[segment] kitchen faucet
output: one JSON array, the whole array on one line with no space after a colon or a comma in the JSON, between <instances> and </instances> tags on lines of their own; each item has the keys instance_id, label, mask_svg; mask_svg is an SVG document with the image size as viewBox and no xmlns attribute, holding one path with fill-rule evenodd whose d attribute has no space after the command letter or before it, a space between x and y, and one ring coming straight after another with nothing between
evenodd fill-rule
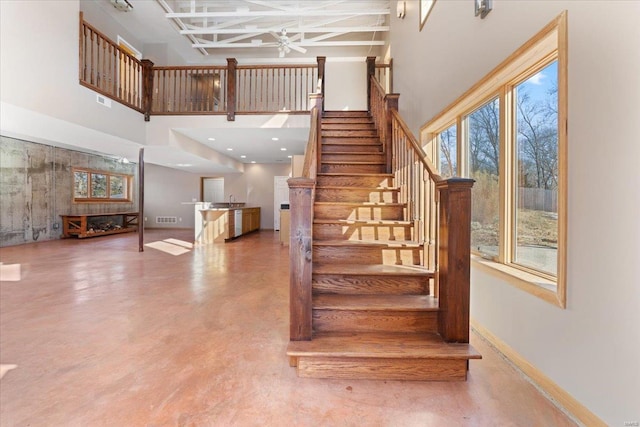
<instances>
[{"instance_id":1,"label":"kitchen faucet","mask_svg":"<svg viewBox=\"0 0 640 427\"><path fill-rule=\"evenodd\" d=\"M234 197L231 193L229 196L229 207L232 207L232 200Z\"/></svg>"}]
</instances>

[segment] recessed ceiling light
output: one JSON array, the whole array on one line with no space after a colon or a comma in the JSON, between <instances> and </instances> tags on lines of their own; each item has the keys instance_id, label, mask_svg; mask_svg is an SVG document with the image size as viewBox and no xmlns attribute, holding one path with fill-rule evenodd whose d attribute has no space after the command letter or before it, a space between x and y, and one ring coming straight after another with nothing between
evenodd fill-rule
<instances>
[{"instance_id":1,"label":"recessed ceiling light","mask_svg":"<svg viewBox=\"0 0 640 427\"><path fill-rule=\"evenodd\" d=\"M215 138L211 137L209 137L208 140L211 141L215 141Z\"/></svg>"},{"instance_id":2,"label":"recessed ceiling light","mask_svg":"<svg viewBox=\"0 0 640 427\"><path fill-rule=\"evenodd\" d=\"M192 165L193 164L183 163L180 163L176 164L176 166L181 167L191 167Z\"/></svg>"},{"instance_id":3,"label":"recessed ceiling light","mask_svg":"<svg viewBox=\"0 0 640 427\"><path fill-rule=\"evenodd\" d=\"M233 151L233 148L227 148L227 151Z\"/></svg>"},{"instance_id":4,"label":"recessed ceiling light","mask_svg":"<svg viewBox=\"0 0 640 427\"><path fill-rule=\"evenodd\" d=\"M272 139L271 137L272 141L277 141L280 139L276 137L272 137Z\"/></svg>"},{"instance_id":5,"label":"recessed ceiling light","mask_svg":"<svg viewBox=\"0 0 640 427\"><path fill-rule=\"evenodd\" d=\"M287 151L287 149L283 147L282 146L281 151Z\"/></svg>"},{"instance_id":6,"label":"recessed ceiling light","mask_svg":"<svg viewBox=\"0 0 640 427\"><path fill-rule=\"evenodd\" d=\"M251 161L252 164L255 164L257 162L255 161Z\"/></svg>"},{"instance_id":7,"label":"recessed ceiling light","mask_svg":"<svg viewBox=\"0 0 640 427\"><path fill-rule=\"evenodd\" d=\"M290 155L286 157L291 158L293 157Z\"/></svg>"},{"instance_id":8,"label":"recessed ceiling light","mask_svg":"<svg viewBox=\"0 0 640 427\"><path fill-rule=\"evenodd\" d=\"M244 158L248 157L245 155L241 155L240 157L244 159Z\"/></svg>"}]
</instances>

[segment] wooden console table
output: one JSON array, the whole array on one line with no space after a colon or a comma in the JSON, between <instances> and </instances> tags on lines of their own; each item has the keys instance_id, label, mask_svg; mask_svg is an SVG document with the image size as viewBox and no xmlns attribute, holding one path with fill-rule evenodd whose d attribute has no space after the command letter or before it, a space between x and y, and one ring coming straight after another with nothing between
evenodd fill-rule
<instances>
[{"instance_id":1,"label":"wooden console table","mask_svg":"<svg viewBox=\"0 0 640 427\"><path fill-rule=\"evenodd\" d=\"M109 213L91 214L69 215L61 215L63 226L63 238L67 238L73 236L80 238L93 237L114 234L124 233L137 231L139 222L139 212L125 212L123 213Z\"/></svg>"}]
</instances>

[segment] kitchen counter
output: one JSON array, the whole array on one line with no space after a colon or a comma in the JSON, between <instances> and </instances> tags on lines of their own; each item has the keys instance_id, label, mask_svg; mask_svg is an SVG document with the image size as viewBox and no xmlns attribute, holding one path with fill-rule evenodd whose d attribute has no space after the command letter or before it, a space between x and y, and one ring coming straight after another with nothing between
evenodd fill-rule
<instances>
[{"instance_id":1,"label":"kitchen counter","mask_svg":"<svg viewBox=\"0 0 640 427\"><path fill-rule=\"evenodd\" d=\"M260 229L260 207L248 207L239 203L224 207L219 205L211 207L209 203L197 203L195 207L196 212L195 242L204 244L225 242L256 230Z\"/></svg>"}]
</instances>

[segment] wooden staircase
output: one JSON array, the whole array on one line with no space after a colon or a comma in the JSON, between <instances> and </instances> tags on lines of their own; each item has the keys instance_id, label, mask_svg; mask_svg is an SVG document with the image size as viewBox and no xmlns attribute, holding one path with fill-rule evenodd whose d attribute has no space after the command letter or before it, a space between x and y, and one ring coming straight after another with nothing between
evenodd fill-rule
<instances>
[{"instance_id":1,"label":"wooden staircase","mask_svg":"<svg viewBox=\"0 0 640 427\"><path fill-rule=\"evenodd\" d=\"M405 218L407 206L399 202L399 188L394 187L394 176L387 173L386 157L374 123L367 112L325 112L322 119L321 136L322 140L315 192L312 257L312 339L308 341L291 341L287 351L291 366L295 366L300 377L326 378L413 380L466 380L468 360L482 357L467 343L447 343L438 335L439 305L433 293L434 272L422 267L423 246L412 240L414 223Z\"/></svg>"}]
</instances>

